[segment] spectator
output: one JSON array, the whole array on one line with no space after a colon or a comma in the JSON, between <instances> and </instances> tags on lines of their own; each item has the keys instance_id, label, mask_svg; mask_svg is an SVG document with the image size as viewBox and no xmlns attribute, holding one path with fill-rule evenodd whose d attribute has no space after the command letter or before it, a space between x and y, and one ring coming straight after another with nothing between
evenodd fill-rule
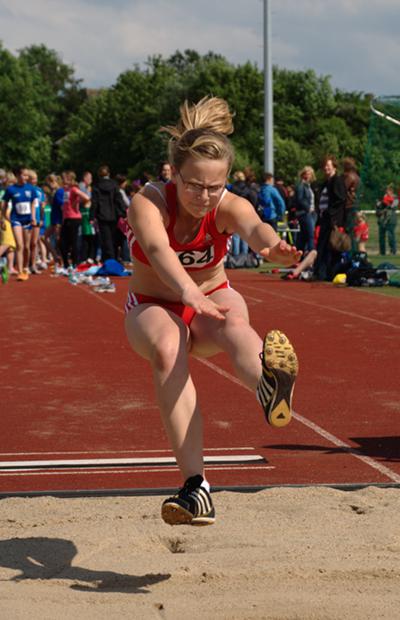
<instances>
[{"instance_id":1,"label":"spectator","mask_svg":"<svg viewBox=\"0 0 400 620\"><path fill-rule=\"evenodd\" d=\"M397 217L396 211L398 206L399 200L395 195L393 185L391 184L387 186L385 194L381 201L378 201L376 211L378 223L379 237L379 250L381 255L386 255L386 237L387 237L391 254L395 255L397 251L396 235Z\"/></svg>"},{"instance_id":2,"label":"spectator","mask_svg":"<svg viewBox=\"0 0 400 620\"><path fill-rule=\"evenodd\" d=\"M285 186L283 178L279 176L275 176L274 185L280 194L285 204L286 209L287 208L288 192L287 187Z\"/></svg>"},{"instance_id":3,"label":"spectator","mask_svg":"<svg viewBox=\"0 0 400 620\"><path fill-rule=\"evenodd\" d=\"M250 166L246 166L243 171L245 175L247 185L252 195L252 199L250 200L257 210L258 208L258 195L260 191L260 186L257 180L256 174Z\"/></svg>"},{"instance_id":4,"label":"spectator","mask_svg":"<svg viewBox=\"0 0 400 620\"><path fill-rule=\"evenodd\" d=\"M46 202L45 192L38 185L38 177L36 171L31 169L27 171L28 173L28 182L36 188L36 225L32 227L30 247L30 273L38 275L39 271L37 267L39 243L40 235L44 220L44 209Z\"/></svg>"},{"instance_id":5,"label":"spectator","mask_svg":"<svg viewBox=\"0 0 400 620\"><path fill-rule=\"evenodd\" d=\"M2 268L6 271L7 275L16 275L17 272L14 267L16 243L10 222L11 203L5 207L4 212L0 209L0 257L6 255L7 261L6 266ZM0 171L0 205L8 185L15 183L16 179L12 173L8 173L2 169Z\"/></svg>"},{"instance_id":6,"label":"spectator","mask_svg":"<svg viewBox=\"0 0 400 620\"><path fill-rule=\"evenodd\" d=\"M331 248L330 241L331 234L335 228L343 229L345 222L346 189L344 183L343 177L337 174L337 162L335 157L331 155L327 155L323 160L322 165L322 169L325 175L325 179L321 186L319 194L318 215L318 223L320 227L317 248L317 257L315 265L315 275L318 280L331 280L334 272L334 266L340 259L340 253Z\"/></svg>"},{"instance_id":7,"label":"spectator","mask_svg":"<svg viewBox=\"0 0 400 620\"><path fill-rule=\"evenodd\" d=\"M279 192L274 186L274 176L270 173L264 173L264 181L261 187L259 195L259 204L262 216L261 214L263 222L268 223L276 232L278 223L282 218L285 212L285 203Z\"/></svg>"},{"instance_id":8,"label":"spectator","mask_svg":"<svg viewBox=\"0 0 400 620\"><path fill-rule=\"evenodd\" d=\"M116 258L117 230L117 224L119 217L124 217L126 210L120 191L116 182L110 178L110 170L108 166L102 165L98 171L98 181L93 188L92 197L92 203L93 215L97 222L99 230L101 251L103 261Z\"/></svg>"},{"instance_id":9,"label":"spectator","mask_svg":"<svg viewBox=\"0 0 400 620\"><path fill-rule=\"evenodd\" d=\"M170 163L168 161L164 161L160 163L159 167L159 171L158 180L164 183L169 183L167 182L171 181L172 175L172 171Z\"/></svg>"},{"instance_id":10,"label":"spectator","mask_svg":"<svg viewBox=\"0 0 400 620\"><path fill-rule=\"evenodd\" d=\"M125 235L121 229L117 225L116 238L116 245L117 251L116 256L120 258L122 262L126 263L130 261L130 257L129 250L127 242ZM121 174L117 174L116 179L123 203L124 213L121 217L126 218L126 211L130 204L130 198L127 193L128 182L126 176Z\"/></svg>"},{"instance_id":11,"label":"spectator","mask_svg":"<svg viewBox=\"0 0 400 620\"><path fill-rule=\"evenodd\" d=\"M95 262L96 256L96 233L94 225L92 208L88 208L88 203L81 200L80 204L81 220L81 236L80 261L85 262ZM82 176L82 180L79 184L79 188L90 200L92 195L92 187L93 177L91 171L85 171Z\"/></svg>"},{"instance_id":12,"label":"spectator","mask_svg":"<svg viewBox=\"0 0 400 620\"><path fill-rule=\"evenodd\" d=\"M369 237L369 227L366 218L365 214L361 212L356 212L355 217L355 225L353 230L354 238L357 243L359 253L360 252L366 252L366 242Z\"/></svg>"},{"instance_id":13,"label":"spectator","mask_svg":"<svg viewBox=\"0 0 400 620\"><path fill-rule=\"evenodd\" d=\"M315 263L317 256L317 251L313 249L312 251L306 252L299 263L292 269L289 272L282 276L282 279L287 280L295 280L297 279L312 280L314 276L313 271L313 267Z\"/></svg>"},{"instance_id":14,"label":"spectator","mask_svg":"<svg viewBox=\"0 0 400 620\"><path fill-rule=\"evenodd\" d=\"M117 174L115 178L116 181L118 185L119 191L121 195L125 209L125 210L129 207L130 201L130 199L127 193L128 181L126 176L121 174Z\"/></svg>"},{"instance_id":15,"label":"spectator","mask_svg":"<svg viewBox=\"0 0 400 620\"><path fill-rule=\"evenodd\" d=\"M314 249L314 233L316 220L315 197L312 185L315 180L315 174L312 166L305 166L299 174L299 181L295 189L295 196L296 214L300 230L297 246L301 251L310 251Z\"/></svg>"},{"instance_id":16,"label":"spectator","mask_svg":"<svg viewBox=\"0 0 400 620\"><path fill-rule=\"evenodd\" d=\"M230 191L235 194L242 197L251 202L251 198L254 198L245 180L245 175L243 171L236 171L233 176L234 180L230 187ZM234 233L231 238L231 244L230 253L234 256L238 256L241 254L248 254L249 248L248 244L236 233Z\"/></svg>"},{"instance_id":17,"label":"spectator","mask_svg":"<svg viewBox=\"0 0 400 620\"><path fill-rule=\"evenodd\" d=\"M296 203L295 186L291 185L287 185L287 192L288 193L287 200L287 222L289 231L288 232L288 239L291 244L298 246L297 240L298 236L299 222L298 223Z\"/></svg>"},{"instance_id":18,"label":"spectator","mask_svg":"<svg viewBox=\"0 0 400 620\"><path fill-rule=\"evenodd\" d=\"M344 158L342 163L343 167L343 178L346 190L345 219L345 229L350 231L353 227L354 213L353 208L358 188L360 184L360 178L357 171L355 161L352 157Z\"/></svg>"},{"instance_id":19,"label":"spectator","mask_svg":"<svg viewBox=\"0 0 400 620\"><path fill-rule=\"evenodd\" d=\"M72 262L72 267L76 267L78 263L78 234L82 219L80 208L81 201L89 208L90 203L90 199L87 194L81 191L76 181L76 176L74 172L70 171L66 171L62 173L63 187L63 221L61 229L61 250L64 269L69 268L69 257Z\"/></svg>"},{"instance_id":20,"label":"spectator","mask_svg":"<svg viewBox=\"0 0 400 620\"><path fill-rule=\"evenodd\" d=\"M50 225L46 228L44 236L44 242L48 250L52 255L55 263L62 264L60 238L62 222L62 209L64 198L64 190L62 187L62 180L58 175L51 173L45 178L44 190L46 194L46 199L51 206L50 219Z\"/></svg>"},{"instance_id":21,"label":"spectator","mask_svg":"<svg viewBox=\"0 0 400 620\"><path fill-rule=\"evenodd\" d=\"M29 277L29 269L30 247L32 226L36 226L36 191L34 187L28 183L28 171L26 167L22 166L16 170L16 183L8 186L4 194L0 207L3 215L6 219L10 218L13 232L16 243L16 260L18 273L17 278L18 281L26 281ZM8 216L8 207L9 201L11 204L11 211Z\"/></svg>"}]
</instances>

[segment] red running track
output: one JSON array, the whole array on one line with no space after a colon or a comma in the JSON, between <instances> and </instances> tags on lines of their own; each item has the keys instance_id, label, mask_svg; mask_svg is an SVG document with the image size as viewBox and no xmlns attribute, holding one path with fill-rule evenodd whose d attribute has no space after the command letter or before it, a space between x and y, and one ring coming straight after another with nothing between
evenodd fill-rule
<instances>
[{"instance_id":1,"label":"red running track","mask_svg":"<svg viewBox=\"0 0 400 620\"><path fill-rule=\"evenodd\" d=\"M295 398L296 417L287 429L269 428L253 395L237 381L224 354L204 361L192 359L192 370L205 418L205 440L208 475L213 487L326 484L335 485L400 484L400 383L398 377L400 365L400 300L353 289L337 289L330 285L290 282L252 272L229 272L232 285L246 297L253 325L260 334L273 327L285 331L294 343L300 358L300 372ZM66 279L42 275L23 283L12 282L0 288L2 327L0 338L0 367L3 379L1 403L0 494L31 492L168 489L182 483L173 463L154 400L149 368L128 348L123 327L123 308L128 282L116 279L116 294L96 294L84 285L71 286Z\"/></svg>"}]
</instances>

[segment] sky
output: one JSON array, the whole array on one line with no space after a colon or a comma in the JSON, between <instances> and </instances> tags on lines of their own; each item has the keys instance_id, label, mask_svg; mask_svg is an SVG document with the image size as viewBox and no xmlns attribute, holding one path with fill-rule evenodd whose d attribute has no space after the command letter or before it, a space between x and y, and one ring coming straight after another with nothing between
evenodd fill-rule
<instances>
[{"instance_id":1,"label":"sky","mask_svg":"<svg viewBox=\"0 0 400 620\"><path fill-rule=\"evenodd\" d=\"M142 67L148 56L160 54L166 58L177 50L193 49L202 54L212 51L221 54L232 64L242 64L249 61L263 68L263 0L29 0L0 0L0 40L5 48L13 53L32 44L43 44L57 51L64 62L75 67L75 77L82 79L85 87L94 88L111 86L122 72L138 64ZM400 0L271 0L272 62L282 68L297 70L313 69L319 76L331 75L331 85L339 89L384 95L400 94Z\"/></svg>"}]
</instances>

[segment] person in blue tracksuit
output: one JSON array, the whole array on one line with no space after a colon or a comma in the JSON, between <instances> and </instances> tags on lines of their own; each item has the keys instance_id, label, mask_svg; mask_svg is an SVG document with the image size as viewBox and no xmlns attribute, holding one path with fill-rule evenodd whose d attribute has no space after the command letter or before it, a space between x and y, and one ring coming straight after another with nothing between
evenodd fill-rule
<instances>
[{"instance_id":1,"label":"person in blue tracksuit","mask_svg":"<svg viewBox=\"0 0 400 620\"><path fill-rule=\"evenodd\" d=\"M16 261L18 273L17 280L24 281L29 278L28 270L29 266L32 226L36 226L37 222L36 217L36 211L37 195L35 187L28 182L28 170L24 167L20 167L16 172L17 182L7 188L1 203L1 208L4 214L10 201L11 207L10 220L16 243Z\"/></svg>"},{"instance_id":2,"label":"person in blue tracksuit","mask_svg":"<svg viewBox=\"0 0 400 620\"><path fill-rule=\"evenodd\" d=\"M34 186L36 193L36 225L32 227L30 250L30 271L33 275L39 273L36 265L37 263L40 234L44 219L44 207L46 203L46 197L44 191L37 185L38 181L38 177L35 170L28 170L28 176L29 183Z\"/></svg>"},{"instance_id":3,"label":"person in blue tracksuit","mask_svg":"<svg viewBox=\"0 0 400 620\"><path fill-rule=\"evenodd\" d=\"M258 208L261 215L261 219L273 227L276 232L278 222L282 220L286 207L283 199L279 192L274 186L274 176L270 173L265 173L263 183L260 189L259 198L259 206Z\"/></svg>"}]
</instances>

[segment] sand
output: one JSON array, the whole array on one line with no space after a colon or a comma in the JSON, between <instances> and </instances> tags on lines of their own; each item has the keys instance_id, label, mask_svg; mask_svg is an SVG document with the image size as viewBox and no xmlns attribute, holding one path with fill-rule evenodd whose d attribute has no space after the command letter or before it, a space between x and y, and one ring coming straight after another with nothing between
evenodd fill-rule
<instances>
[{"instance_id":1,"label":"sand","mask_svg":"<svg viewBox=\"0 0 400 620\"><path fill-rule=\"evenodd\" d=\"M382 618L393 620L400 618L400 490L369 487L353 492L316 488L277 488L251 493L218 492L213 495L217 512L216 525L201 528L165 525L159 515L162 497L30 498L8 498L0 500L0 620L56 620L171 619L179 618L198 619L361 620Z\"/></svg>"}]
</instances>

